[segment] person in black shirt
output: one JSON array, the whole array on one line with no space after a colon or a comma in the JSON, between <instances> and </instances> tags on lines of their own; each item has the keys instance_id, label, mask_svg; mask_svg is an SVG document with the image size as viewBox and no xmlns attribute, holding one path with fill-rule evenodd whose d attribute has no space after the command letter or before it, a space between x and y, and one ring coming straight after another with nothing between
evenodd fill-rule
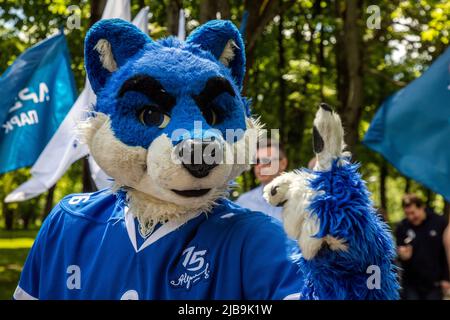
<instances>
[{"instance_id":1,"label":"person in black shirt","mask_svg":"<svg viewBox=\"0 0 450 320\"><path fill-rule=\"evenodd\" d=\"M407 300L441 300L444 292L450 289L449 275L449 271L444 243L444 232L447 226L446 220L429 209L425 208L420 198L412 194L408 194L403 197L402 204L406 218L400 222L396 230L397 250L403 272L402 276L403 298Z\"/></svg>"}]
</instances>

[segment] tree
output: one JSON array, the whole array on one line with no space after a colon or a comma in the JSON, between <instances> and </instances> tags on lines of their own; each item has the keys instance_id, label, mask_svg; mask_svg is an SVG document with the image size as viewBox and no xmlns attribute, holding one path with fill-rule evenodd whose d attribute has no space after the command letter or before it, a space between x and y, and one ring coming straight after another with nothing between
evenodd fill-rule
<instances>
[{"instance_id":1,"label":"tree","mask_svg":"<svg viewBox=\"0 0 450 320\"><path fill-rule=\"evenodd\" d=\"M247 70L249 70L253 67L255 47L260 36L266 27L277 14L282 14L295 4L295 1L269 0L264 1L254 0L244 0L244 7L248 14L248 18L245 35L247 62ZM247 73L244 82L244 93L248 81L249 73Z\"/></svg>"},{"instance_id":2,"label":"tree","mask_svg":"<svg viewBox=\"0 0 450 320\"><path fill-rule=\"evenodd\" d=\"M200 2L200 9L199 22L202 24L209 20L216 19L219 12L221 19L230 19L231 15L229 1L227 0L221 0L217 1L213 0L204 0Z\"/></svg>"},{"instance_id":3,"label":"tree","mask_svg":"<svg viewBox=\"0 0 450 320\"><path fill-rule=\"evenodd\" d=\"M338 88L340 104L339 110L341 115L346 133L346 142L350 150L354 151L354 147L359 140L359 135L358 128L362 110L363 102L363 70L362 65L363 49L362 34L361 30L362 18L361 16L363 0L346 0L345 2L336 1L336 17L343 20L343 28L336 28L337 36L337 42L336 59L339 63L337 70Z\"/></svg>"},{"instance_id":4,"label":"tree","mask_svg":"<svg viewBox=\"0 0 450 320\"><path fill-rule=\"evenodd\" d=\"M174 0L169 0L168 4L166 8L167 12L167 28L168 34L172 35L176 35L178 31L179 12L182 7L182 1Z\"/></svg>"}]
</instances>

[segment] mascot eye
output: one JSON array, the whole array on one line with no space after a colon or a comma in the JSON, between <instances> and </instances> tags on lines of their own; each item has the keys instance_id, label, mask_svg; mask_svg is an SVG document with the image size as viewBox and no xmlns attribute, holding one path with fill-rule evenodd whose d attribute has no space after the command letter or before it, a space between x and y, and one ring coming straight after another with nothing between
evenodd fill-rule
<instances>
[{"instance_id":1,"label":"mascot eye","mask_svg":"<svg viewBox=\"0 0 450 320\"><path fill-rule=\"evenodd\" d=\"M215 125L217 122L217 116L215 111L211 109L207 109L202 111L203 116L208 124L211 125Z\"/></svg>"},{"instance_id":2,"label":"mascot eye","mask_svg":"<svg viewBox=\"0 0 450 320\"><path fill-rule=\"evenodd\" d=\"M140 110L138 114L139 121L143 124L149 126L156 126L161 129L166 127L170 121L170 117L166 114L160 111L159 111L157 107L152 105L149 105Z\"/></svg>"},{"instance_id":3,"label":"mascot eye","mask_svg":"<svg viewBox=\"0 0 450 320\"><path fill-rule=\"evenodd\" d=\"M220 109L216 105L210 104L208 107L201 110L202 114L206 121L209 125L215 125L220 123L222 119Z\"/></svg>"}]
</instances>

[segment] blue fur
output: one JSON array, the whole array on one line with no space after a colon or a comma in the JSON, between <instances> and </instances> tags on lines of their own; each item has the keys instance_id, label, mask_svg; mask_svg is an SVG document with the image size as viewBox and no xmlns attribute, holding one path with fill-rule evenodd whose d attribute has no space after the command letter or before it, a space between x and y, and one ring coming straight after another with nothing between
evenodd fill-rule
<instances>
[{"instance_id":1,"label":"blue fur","mask_svg":"<svg viewBox=\"0 0 450 320\"><path fill-rule=\"evenodd\" d=\"M112 74L104 68L98 58L98 54L94 47L100 39L106 39L110 42L114 57L119 67L126 63L131 57L142 49L146 43L151 42L151 39L145 34L133 25L124 20L118 19L101 20L93 25L89 30L86 36L85 47L85 65L91 86L96 93L103 88L107 80Z\"/></svg>"},{"instance_id":2,"label":"blue fur","mask_svg":"<svg viewBox=\"0 0 450 320\"><path fill-rule=\"evenodd\" d=\"M394 245L387 226L374 211L367 188L358 171L358 165L347 162L341 165L335 160L330 171L315 172L315 176L310 182L310 187L318 193L313 197L309 209L312 215L316 215L320 221L320 229L316 237L323 237L328 235L345 240L348 246L348 251L333 251L324 246L313 260L300 259L305 278L305 283L302 293L302 299L388 299L398 299L399 286L396 275L396 269L393 263L395 255ZM367 269L371 264L379 267L381 271L381 288L369 290L366 282L371 273L367 273Z\"/></svg>"},{"instance_id":3,"label":"blue fur","mask_svg":"<svg viewBox=\"0 0 450 320\"><path fill-rule=\"evenodd\" d=\"M246 129L245 116L249 114L249 105L246 99L240 96L241 87L245 72L245 51L242 39L237 28L230 21L210 21L193 32L186 42L170 37L157 41L153 41L131 24L119 19L101 20L93 26L86 37L86 70L92 86L97 95L96 111L110 115L112 128L116 137L127 145L147 148L155 138L163 134L170 137L175 130L181 128L190 132L191 137L204 136L204 130L215 129L217 133L225 137L225 129ZM171 120L166 128L151 127L141 124L136 116L136 111L151 102L145 95L135 92L129 92L119 99L116 95L124 82L132 76L145 74L155 78L163 85L164 89L176 98L176 104L170 113ZM212 127L208 125L192 97L203 89L207 80L215 76L225 77L231 84L235 93L234 97L227 94L220 94L215 101L221 108L225 116L222 122ZM93 48L99 39L107 39L111 44L113 54L119 69L112 73L103 68L100 62L98 53ZM234 39L239 48L235 53L235 58L227 68L218 59L229 39ZM194 132L194 121L201 121L202 132ZM175 145L180 139L172 141Z\"/></svg>"},{"instance_id":4,"label":"blue fur","mask_svg":"<svg viewBox=\"0 0 450 320\"><path fill-rule=\"evenodd\" d=\"M218 60L226 44L230 39L234 41L238 48L238 51L235 58L230 64L230 69L231 67L233 77L234 77L239 88L241 91L245 73L245 49L242 37L239 31L232 22L225 20L212 20L196 29L187 39L187 43L199 44L202 49L211 52Z\"/></svg>"}]
</instances>

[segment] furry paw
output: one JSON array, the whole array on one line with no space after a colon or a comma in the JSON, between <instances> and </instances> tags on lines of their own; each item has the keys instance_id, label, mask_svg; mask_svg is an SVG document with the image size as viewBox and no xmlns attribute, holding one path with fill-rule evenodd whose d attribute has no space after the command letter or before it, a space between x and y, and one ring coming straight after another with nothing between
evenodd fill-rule
<instances>
[{"instance_id":1,"label":"furry paw","mask_svg":"<svg viewBox=\"0 0 450 320\"><path fill-rule=\"evenodd\" d=\"M315 236L320 231L320 220L314 213L310 211L310 202L318 193L323 191L317 190L311 187L310 181L315 179L315 173L305 170L301 170L283 174L275 179L264 188L264 198L271 204L277 206L283 206L283 221L286 232L291 237L297 239L304 258L308 260L313 259L322 247L325 242L332 251L344 251L349 248L344 239L338 239L329 235L322 237ZM349 155L342 150L345 148L344 139L344 133L339 115L329 106L322 102L315 116L313 130L313 148L317 158L317 162L314 169L316 171L326 171L330 169L334 160Z\"/></svg>"},{"instance_id":2,"label":"furry paw","mask_svg":"<svg viewBox=\"0 0 450 320\"><path fill-rule=\"evenodd\" d=\"M321 103L314 120L313 125L313 150L317 157L317 162L314 169L317 170L325 170L330 169L333 159L348 155L343 152L345 147L344 138L344 132L339 115L328 105L324 103Z\"/></svg>"},{"instance_id":3,"label":"furry paw","mask_svg":"<svg viewBox=\"0 0 450 320\"><path fill-rule=\"evenodd\" d=\"M280 176L276 178L264 188L264 196L267 201L273 205L283 206L283 223L287 234L292 238L299 240L304 230L304 221L307 220L309 201L310 197L313 195L308 187L308 181L313 177L310 173L303 171L293 171L295 172L284 173ZM307 229L306 234L310 234Z\"/></svg>"},{"instance_id":4,"label":"furry paw","mask_svg":"<svg viewBox=\"0 0 450 320\"><path fill-rule=\"evenodd\" d=\"M282 175L276 178L270 183L264 187L263 196L267 202L274 206L282 206L286 203L288 199L287 194L290 184L295 180L295 174L291 173L283 173Z\"/></svg>"}]
</instances>

